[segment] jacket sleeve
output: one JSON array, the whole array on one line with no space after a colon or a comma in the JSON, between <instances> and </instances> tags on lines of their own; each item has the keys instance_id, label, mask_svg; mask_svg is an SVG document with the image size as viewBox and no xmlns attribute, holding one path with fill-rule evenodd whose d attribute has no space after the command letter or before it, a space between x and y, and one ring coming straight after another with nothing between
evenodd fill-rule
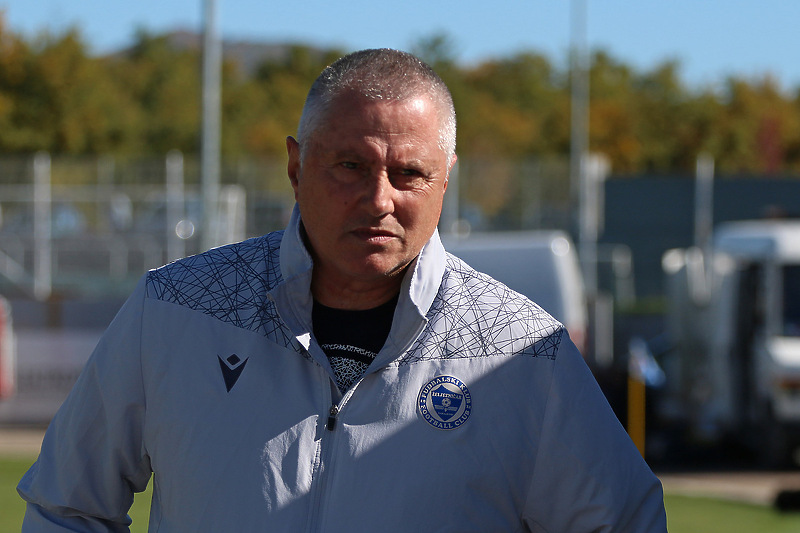
<instances>
[{"instance_id":1,"label":"jacket sleeve","mask_svg":"<svg viewBox=\"0 0 800 533\"><path fill-rule=\"evenodd\" d=\"M38 460L23 477L17 488L27 505L22 532L80 531L85 532L128 531L130 520L127 513L132 503L134 493L145 489L151 474L150 462L143 445L143 428L145 413L145 402L140 355L141 319L144 301L145 283L144 277L102 337L69 395L53 419L45 435Z\"/></svg>"},{"instance_id":2,"label":"jacket sleeve","mask_svg":"<svg viewBox=\"0 0 800 533\"><path fill-rule=\"evenodd\" d=\"M593 376L575 346L565 335L557 355L531 485L526 503L525 519L532 532L595 532L666 533L666 518L661 484L649 468L615 416Z\"/></svg>"}]
</instances>

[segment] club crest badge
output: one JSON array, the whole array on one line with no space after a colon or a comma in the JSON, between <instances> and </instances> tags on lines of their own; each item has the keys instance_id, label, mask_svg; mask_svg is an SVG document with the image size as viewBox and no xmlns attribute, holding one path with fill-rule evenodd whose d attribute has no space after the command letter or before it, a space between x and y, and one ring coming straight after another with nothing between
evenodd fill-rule
<instances>
[{"instance_id":1,"label":"club crest badge","mask_svg":"<svg viewBox=\"0 0 800 533\"><path fill-rule=\"evenodd\" d=\"M472 402L470 391L462 381L452 376L443 375L432 379L421 388L418 398L418 409L424 420L437 429L448 430L456 429L464 424L471 414Z\"/></svg>"}]
</instances>

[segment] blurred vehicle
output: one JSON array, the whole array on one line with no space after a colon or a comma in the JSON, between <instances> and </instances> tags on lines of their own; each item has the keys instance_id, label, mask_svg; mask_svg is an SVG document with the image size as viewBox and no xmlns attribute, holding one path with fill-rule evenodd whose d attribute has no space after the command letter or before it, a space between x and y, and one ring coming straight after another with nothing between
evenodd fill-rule
<instances>
[{"instance_id":1,"label":"blurred vehicle","mask_svg":"<svg viewBox=\"0 0 800 533\"><path fill-rule=\"evenodd\" d=\"M88 226L85 216L76 205L66 202L53 202L49 216L50 222L50 237L57 238L79 236L86 233ZM7 209L0 221L0 234L21 236L26 235L33 235L35 223L33 207L29 206L26 208L14 210Z\"/></svg>"},{"instance_id":2,"label":"blurred vehicle","mask_svg":"<svg viewBox=\"0 0 800 533\"><path fill-rule=\"evenodd\" d=\"M532 300L565 325L572 339L584 355L586 347L587 309L584 285L574 245L566 232L555 230L477 233L462 237L451 235L442 235L446 250L462 259L475 269L489 275Z\"/></svg>"},{"instance_id":3,"label":"blurred vehicle","mask_svg":"<svg viewBox=\"0 0 800 533\"><path fill-rule=\"evenodd\" d=\"M711 249L705 253L698 249L672 250L665 253L662 263L666 274L668 303L668 333L674 348L662 361L667 378L662 407L664 416L682 418L692 438L712 443L731 439L750 448L764 466L781 466L798 461L800 450L800 221L765 220L733 222L721 225L715 233Z\"/></svg>"}]
</instances>

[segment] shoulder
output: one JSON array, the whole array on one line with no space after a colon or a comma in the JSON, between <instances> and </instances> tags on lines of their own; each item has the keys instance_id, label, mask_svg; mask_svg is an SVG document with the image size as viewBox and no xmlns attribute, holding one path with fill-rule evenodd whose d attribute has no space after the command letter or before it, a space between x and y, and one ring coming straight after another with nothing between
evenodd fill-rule
<instances>
[{"instance_id":1,"label":"shoulder","mask_svg":"<svg viewBox=\"0 0 800 533\"><path fill-rule=\"evenodd\" d=\"M446 267L438 293L427 315L428 325L426 332L417 344L413 359L516 355L522 355L555 359L563 336L563 326L534 302L487 275L477 271L463 261L448 253L446 260ZM453 354L446 353L449 347L453 348Z\"/></svg>"},{"instance_id":2,"label":"shoulder","mask_svg":"<svg viewBox=\"0 0 800 533\"><path fill-rule=\"evenodd\" d=\"M440 290L443 298L459 297L463 302L472 302L472 305L501 307L510 310L530 312L541 320L555 326L560 326L559 322L552 317L537 304L524 295L511 289L499 281L484 273L477 271L465 262L448 252L445 272Z\"/></svg>"},{"instance_id":3,"label":"shoulder","mask_svg":"<svg viewBox=\"0 0 800 533\"><path fill-rule=\"evenodd\" d=\"M146 297L169 301L194 308L207 299L235 294L241 297L249 293L253 296L257 294L265 294L281 280L279 254L282 231L278 231L255 238L209 250L203 253L181 259L149 272L146 277Z\"/></svg>"}]
</instances>

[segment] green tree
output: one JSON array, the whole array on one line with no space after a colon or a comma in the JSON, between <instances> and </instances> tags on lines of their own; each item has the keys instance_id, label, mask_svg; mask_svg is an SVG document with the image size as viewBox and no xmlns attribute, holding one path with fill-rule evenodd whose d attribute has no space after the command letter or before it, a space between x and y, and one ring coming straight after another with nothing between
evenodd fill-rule
<instances>
[{"instance_id":1,"label":"green tree","mask_svg":"<svg viewBox=\"0 0 800 533\"><path fill-rule=\"evenodd\" d=\"M101 61L88 56L85 45L77 30L71 30L63 35L44 38L36 58L35 81L42 93L43 128L47 139L46 149L59 153L73 154L114 152L124 148L127 125L131 119L125 96L109 76Z\"/></svg>"},{"instance_id":2,"label":"green tree","mask_svg":"<svg viewBox=\"0 0 800 533\"><path fill-rule=\"evenodd\" d=\"M636 98L634 87L634 74L628 66L616 60L603 51L596 51L592 57L589 75L590 97L589 126L589 150L605 154L609 158L612 168L616 171L628 172L634 169L641 155L642 145L636 130L636 112L634 107Z\"/></svg>"},{"instance_id":3,"label":"green tree","mask_svg":"<svg viewBox=\"0 0 800 533\"><path fill-rule=\"evenodd\" d=\"M31 94L32 84L32 53L27 43L6 28L4 16L0 12L0 152L26 152L41 149L45 144L39 133L35 119L39 116L36 112L37 103L40 99L38 95Z\"/></svg>"},{"instance_id":4,"label":"green tree","mask_svg":"<svg viewBox=\"0 0 800 533\"><path fill-rule=\"evenodd\" d=\"M304 46L290 46L284 58L266 60L260 65L253 79L241 88L242 94L247 96L237 103L232 111L236 121L240 128L241 144L251 153L257 155L283 155L285 151L285 137L295 133L309 86L325 67L343 54L337 50L320 51Z\"/></svg>"},{"instance_id":5,"label":"green tree","mask_svg":"<svg viewBox=\"0 0 800 533\"><path fill-rule=\"evenodd\" d=\"M568 102L563 95L563 88L558 85L562 78L543 55L523 53L508 59L487 61L464 73L468 105L461 105L463 137L462 146L466 152L482 155L511 156L515 157L546 154L568 144Z\"/></svg>"},{"instance_id":6,"label":"green tree","mask_svg":"<svg viewBox=\"0 0 800 533\"><path fill-rule=\"evenodd\" d=\"M678 61L668 61L658 66L653 70L637 77L634 83L636 125L636 135L641 144L641 150L634 168L651 172L686 171L693 169L697 155L710 150L711 129L719 113L719 106L714 95L708 91L691 95L680 79Z\"/></svg>"},{"instance_id":7,"label":"green tree","mask_svg":"<svg viewBox=\"0 0 800 533\"><path fill-rule=\"evenodd\" d=\"M719 162L720 170L724 172L773 173L783 170L785 166L785 157L798 136L800 118L794 105L782 95L777 83L773 78L768 76L751 83L739 78L732 77L727 80L725 99L722 116L715 130L716 145L714 152Z\"/></svg>"},{"instance_id":8,"label":"green tree","mask_svg":"<svg viewBox=\"0 0 800 533\"><path fill-rule=\"evenodd\" d=\"M189 153L196 153L199 147L200 107L200 55L198 50L177 48L170 45L167 36L153 36L140 29L136 36L136 41L132 48L115 59L109 59L108 65L112 74L126 89L135 107L137 114L134 124L136 141L130 144L130 151L163 154L174 148Z\"/></svg>"}]
</instances>

